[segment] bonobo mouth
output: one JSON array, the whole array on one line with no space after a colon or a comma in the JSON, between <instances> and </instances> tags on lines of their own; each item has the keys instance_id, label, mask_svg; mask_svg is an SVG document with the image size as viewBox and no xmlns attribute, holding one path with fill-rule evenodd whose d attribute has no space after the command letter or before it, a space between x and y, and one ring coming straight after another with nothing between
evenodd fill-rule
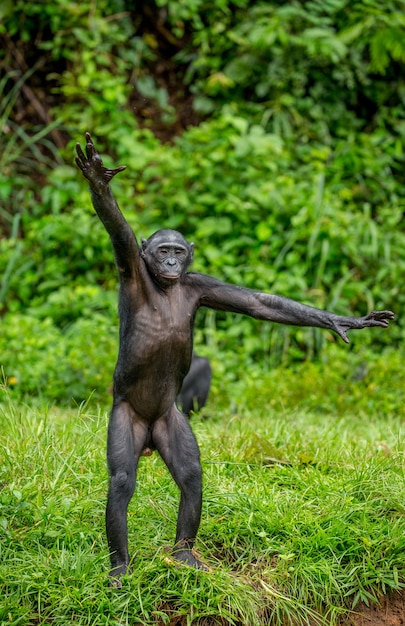
<instances>
[{"instance_id":1,"label":"bonobo mouth","mask_svg":"<svg viewBox=\"0 0 405 626\"><path fill-rule=\"evenodd\" d=\"M180 274L174 274L176 275L168 274L160 274L160 277L165 279L168 280L177 280L180 278Z\"/></svg>"}]
</instances>

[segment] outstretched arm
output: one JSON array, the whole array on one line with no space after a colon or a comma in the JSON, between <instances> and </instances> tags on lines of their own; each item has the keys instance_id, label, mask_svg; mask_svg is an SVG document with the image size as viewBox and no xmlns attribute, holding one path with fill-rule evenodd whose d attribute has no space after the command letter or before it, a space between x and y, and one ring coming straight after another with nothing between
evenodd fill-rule
<instances>
[{"instance_id":1,"label":"outstretched arm","mask_svg":"<svg viewBox=\"0 0 405 626\"><path fill-rule=\"evenodd\" d=\"M110 236L114 250L118 269L122 275L132 274L133 264L137 262L139 257L139 248L132 230L122 214L111 190L109 183L116 174L126 169L126 166L110 169L104 167L100 156L96 150L90 134L86 132L86 155L78 142L76 146L77 155L75 159L77 165L89 183L91 196L93 205L99 217Z\"/></svg>"},{"instance_id":2,"label":"outstretched arm","mask_svg":"<svg viewBox=\"0 0 405 626\"><path fill-rule=\"evenodd\" d=\"M368 327L387 327L390 320L394 320L394 314L390 311L374 311L362 317L343 316L302 304L290 299L224 283L208 276L190 273L188 276L198 289L200 294L199 305L215 309L245 314L255 318L290 325L315 327L329 329L337 333L344 342L348 343L347 331L353 329L362 329Z\"/></svg>"}]
</instances>

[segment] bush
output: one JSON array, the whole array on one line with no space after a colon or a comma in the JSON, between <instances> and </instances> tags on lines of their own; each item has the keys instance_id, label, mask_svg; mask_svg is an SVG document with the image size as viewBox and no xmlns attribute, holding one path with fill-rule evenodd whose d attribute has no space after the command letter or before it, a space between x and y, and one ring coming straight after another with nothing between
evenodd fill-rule
<instances>
[{"instance_id":1,"label":"bush","mask_svg":"<svg viewBox=\"0 0 405 626\"><path fill-rule=\"evenodd\" d=\"M30 345L34 328L49 345L36 346L49 366L30 382L19 358L16 336L1 357L6 373L24 371L24 387L31 393L40 387L44 393L82 397L75 371L79 364L68 365L70 346L81 338L81 324L89 324L88 334L107 342L104 353L111 354L109 328L116 326L116 275L109 238L92 211L86 184L73 164L74 144L90 129L106 163L127 164L127 171L114 181L114 192L127 218L140 238L163 226L178 229L197 244L195 270L210 273L226 281L276 293L341 313L363 314L376 307L400 311L405 302L400 286L405 268L403 144L404 26L397 0L349 4L347 0L305 3L251 2L158 0L136 8L125 0L98 3L18 2L2 9L0 62L4 97L0 105L0 164L3 174L0 189L0 307L3 338L14 328L20 328L20 337ZM243 370L253 361L266 367L320 356L329 333L266 324L238 316L202 311L198 317L198 343L215 357L216 351L233 355ZM399 345L404 336L400 320L386 332L363 333L357 342L380 350L388 344ZM83 381L84 387L102 389L104 382L93 380L99 357L96 353ZM64 356L63 366L52 360L53 341ZM53 368L62 384L47 384ZM42 369L30 355L27 370ZM172 140L162 144L156 136Z\"/></svg>"},{"instance_id":2,"label":"bush","mask_svg":"<svg viewBox=\"0 0 405 626\"><path fill-rule=\"evenodd\" d=\"M108 318L95 314L92 319L80 319L62 331L55 326L51 318L40 320L28 315L5 315L2 321L2 332L0 338L0 351L2 355L2 369L6 384L10 387L13 396L21 398L38 395L49 401L65 404L69 404L73 401L79 404L86 400L94 391L94 399L104 403L108 401L117 349L117 328L112 326Z\"/></svg>"}]
</instances>

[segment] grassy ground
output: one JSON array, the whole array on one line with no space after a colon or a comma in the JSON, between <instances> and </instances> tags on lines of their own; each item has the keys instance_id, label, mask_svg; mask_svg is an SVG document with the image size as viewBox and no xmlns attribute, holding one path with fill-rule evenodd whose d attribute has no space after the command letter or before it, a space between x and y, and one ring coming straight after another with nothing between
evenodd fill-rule
<instances>
[{"instance_id":1,"label":"grassy ground","mask_svg":"<svg viewBox=\"0 0 405 626\"><path fill-rule=\"evenodd\" d=\"M232 411L216 409L215 397L205 419L193 418L193 426L201 447L204 472L204 508L197 548L204 561L212 567L210 574L176 567L169 561L165 548L174 538L178 498L177 490L157 454L141 460L137 490L129 511L130 543L134 560L134 572L119 591L106 586L108 557L104 531L106 479L104 452L107 415L88 406L74 411L14 404L4 391L0 414L0 623L5 624L38 625L199 624L236 624L246 626L300 624L334 624L341 613L392 589L399 589L405 580L405 545L404 416L397 410L385 412L345 408L337 414L316 401L311 408L282 409L265 398L274 382L281 390L285 376L281 373L278 382L274 378L249 386L249 404L253 395L264 398L255 412L241 401ZM312 394L322 393L322 379Z\"/></svg>"}]
</instances>

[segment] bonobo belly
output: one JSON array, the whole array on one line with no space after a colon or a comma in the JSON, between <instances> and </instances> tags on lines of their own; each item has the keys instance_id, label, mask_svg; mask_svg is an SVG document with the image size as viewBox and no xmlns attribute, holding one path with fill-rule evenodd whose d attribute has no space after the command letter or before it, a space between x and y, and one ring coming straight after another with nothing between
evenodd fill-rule
<instances>
[{"instance_id":1,"label":"bonobo belly","mask_svg":"<svg viewBox=\"0 0 405 626\"><path fill-rule=\"evenodd\" d=\"M165 413L174 403L181 387L184 378L188 371L191 359L192 343L190 333L177 331L171 333L166 331L162 337L155 333L154 338L144 334L140 337L136 334L132 341L122 342L114 376L114 391L115 395L129 402L138 415L143 417L148 421L153 421Z\"/></svg>"}]
</instances>

